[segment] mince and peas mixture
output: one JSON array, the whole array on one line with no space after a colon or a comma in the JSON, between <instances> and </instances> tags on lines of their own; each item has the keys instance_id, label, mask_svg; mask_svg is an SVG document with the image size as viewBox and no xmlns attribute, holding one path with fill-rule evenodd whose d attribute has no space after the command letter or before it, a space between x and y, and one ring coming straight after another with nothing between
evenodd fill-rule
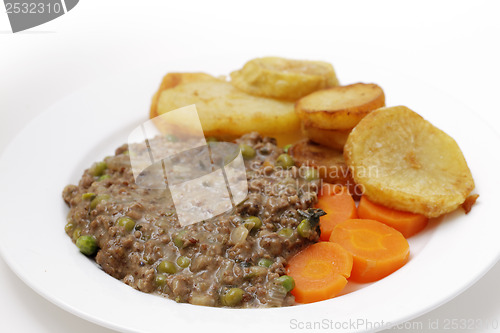
<instances>
[{"instance_id":1,"label":"mince and peas mixture","mask_svg":"<svg viewBox=\"0 0 500 333\"><path fill-rule=\"evenodd\" d=\"M294 305L294 299L290 292L294 286L294 280L286 274L285 266L288 258L319 238L317 223L319 211L312 209L317 199L318 176L313 169L302 170L296 167L292 158L283 149L278 148L274 139L250 133L237 140L245 161L249 193L247 199L228 212L205 221L183 227L178 222L172 199L168 190L142 188L135 183L127 144L118 148L116 154L92 165L83 175L78 185L68 185L63 192L63 198L70 208L65 230L82 253L94 258L106 273L143 292L160 294L176 301L208 306L248 307L271 307ZM174 140L166 135L151 140L157 145Z\"/></svg>"}]
</instances>

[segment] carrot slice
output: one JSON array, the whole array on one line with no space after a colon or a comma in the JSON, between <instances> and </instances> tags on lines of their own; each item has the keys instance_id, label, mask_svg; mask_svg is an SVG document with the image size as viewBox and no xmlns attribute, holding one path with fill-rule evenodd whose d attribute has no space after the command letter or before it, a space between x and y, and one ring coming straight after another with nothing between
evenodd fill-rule
<instances>
[{"instance_id":1,"label":"carrot slice","mask_svg":"<svg viewBox=\"0 0 500 333\"><path fill-rule=\"evenodd\" d=\"M330 238L331 233L335 225L348 219L353 219L358 217L355 203L347 188L342 186L329 184L324 184L320 191L316 208L320 208L328 214L320 218L320 228L321 232L320 239L327 242Z\"/></svg>"},{"instance_id":2,"label":"carrot slice","mask_svg":"<svg viewBox=\"0 0 500 333\"><path fill-rule=\"evenodd\" d=\"M339 245L331 242L320 242L311 245L294 256L289 260L287 268L287 274L293 278L295 282L295 286L291 293L295 296L295 300L300 303L310 303L328 299L334 297L344 288L347 283L347 279L350 275L353 265L353 259L351 254Z\"/></svg>"},{"instance_id":3,"label":"carrot slice","mask_svg":"<svg viewBox=\"0 0 500 333\"><path fill-rule=\"evenodd\" d=\"M407 241L399 231L375 220L361 219L351 219L340 223L334 228L330 240L342 246L353 255L353 267L351 275L351 280L359 282L370 282L378 280L392 273L401 267L408 261L409 255L409 245Z\"/></svg>"},{"instance_id":4,"label":"carrot slice","mask_svg":"<svg viewBox=\"0 0 500 333\"><path fill-rule=\"evenodd\" d=\"M401 232L405 238L409 238L423 229L424 229L428 222L428 218L423 215L391 209L372 202L366 196L362 196L358 208L358 216L362 219L372 219L383 223Z\"/></svg>"}]
</instances>

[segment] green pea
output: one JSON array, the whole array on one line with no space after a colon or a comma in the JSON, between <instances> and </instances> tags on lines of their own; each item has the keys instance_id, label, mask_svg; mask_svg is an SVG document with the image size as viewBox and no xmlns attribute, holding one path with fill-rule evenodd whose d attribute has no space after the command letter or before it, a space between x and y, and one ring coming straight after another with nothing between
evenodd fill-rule
<instances>
[{"instance_id":1,"label":"green pea","mask_svg":"<svg viewBox=\"0 0 500 333\"><path fill-rule=\"evenodd\" d=\"M191 261L191 259L185 256L182 256L178 257L176 262L178 266L182 268L186 268L190 265Z\"/></svg>"},{"instance_id":2,"label":"green pea","mask_svg":"<svg viewBox=\"0 0 500 333\"><path fill-rule=\"evenodd\" d=\"M273 261L269 259L263 258L261 258L258 262L258 266L269 268L273 263Z\"/></svg>"},{"instance_id":3,"label":"green pea","mask_svg":"<svg viewBox=\"0 0 500 333\"><path fill-rule=\"evenodd\" d=\"M160 273L175 274L177 271L177 269L174 263L170 261L164 260L158 265L157 270Z\"/></svg>"},{"instance_id":4,"label":"green pea","mask_svg":"<svg viewBox=\"0 0 500 333\"><path fill-rule=\"evenodd\" d=\"M289 150L292 146L292 144L288 144L284 146L283 149L285 153L288 153Z\"/></svg>"},{"instance_id":5,"label":"green pea","mask_svg":"<svg viewBox=\"0 0 500 333\"><path fill-rule=\"evenodd\" d=\"M125 216L126 217L121 217L117 219L116 224L125 228L126 231L130 232L134 229L135 225L135 221L134 220L130 218Z\"/></svg>"},{"instance_id":6,"label":"green pea","mask_svg":"<svg viewBox=\"0 0 500 333\"><path fill-rule=\"evenodd\" d=\"M72 237L72 239L76 241L81 235L81 230L80 228L76 228L73 232Z\"/></svg>"},{"instance_id":7,"label":"green pea","mask_svg":"<svg viewBox=\"0 0 500 333\"><path fill-rule=\"evenodd\" d=\"M69 232L73 231L74 227L74 224L70 222L71 223L67 223L65 226L65 232L67 233L71 233Z\"/></svg>"},{"instance_id":8,"label":"green pea","mask_svg":"<svg viewBox=\"0 0 500 333\"><path fill-rule=\"evenodd\" d=\"M97 177L102 176L107 168L107 163L103 161L99 162L97 162L93 164L89 170L89 172L92 176Z\"/></svg>"},{"instance_id":9,"label":"green pea","mask_svg":"<svg viewBox=\"0 0 500 333\"><path fill-rule=\"evenodd\" d=\"M121 154L128 156L130 155L130 151L128 150L125 151Z\"/></svg>"},{"instance_id":10,"label":"green pea","mask_svg":"<svg viewBox=\"0 0 500 333\"><path fill-rule=\"evenodd\" d=\"M186 230L183 230L181 231L175 235L173 241L176 246L181 249L185 247L184 237L187 232Z\"/></svg>"},{"instance_id":11,"label":"green pea","mask_svg":"<svg viewBox=\"0 0 500 333\"><path fill-rule=\"evenodd\" d=\"M101 181L109 179L111 177L108 175L101 175L103 176L99 177L99 181Z\"/></svg>"},{"instance_id":12,"label":"green pea","mask_svg":"<svg viewBox=\"0 0 500 333\"><path fill-rule=\"evenodd\" d=\"M94 193L85 193L83 194L82 195L82 200L93 200L96 196L96 194Z\"/></svg>"},{"instance_id":13,"label":"green pea","mask_svg":"<svg viewBox=\"0 0 500 333\"><path fill-rule=\"evenodd\" d=\"M311 235L311 227L310 222L306 219L305 219L301 221L302 222L298 225L297 230L298 234L302 237L307 238Z\"/></svg>"},{"instance_id":14,"label":"green pea","mask_svg":"<svg viewBox=\"0 0 500 333\"><path fill-rule=\"evenodd\" d=\"M243 157L245 160L249 160L255 157L256 155L256 151L251 146L244 144L240 144L239 146Z\"/></svg>"},{"instance_id":15,"label":"green pea","mask_svg":"<svg viewBox=\"0 0 500 333\"><path fill-rule=\"evenodd\" d=\"M276 166L282 167L284 169L288 169L295 165L294 161L290 155L286 154L280 154L276 161Z\"/></svg>"},{"instance_id":16,"label":"green pea","mask_svg":"<svg viewBox=\"0 0 500 333\"><path fill-rule=\"evenodd\" d=\"M107 194L101 194L103 195L98 195L93 199L92 200L90 206L91 209L95 209L99 203L106 201L110 199L110 196Z\"/></svg>"},{"instance_id":17,"label":"green pea","mask_svg":"<svg viewBox=\"0 0 500 333\"><path fill-rule=\"evenodd\" d=\"M238 288L231 288L221 296L221 303L225 306L229 306L233 307L236 306L242 302L244 292L242 289Z\"/></svg>"},{"instance_id":18,"label":"green pea","mask_svg":"<svg viewBox=\"0 0 500 333\"><path fill-rule=\"evenodd\" d=\"M314 168L307 168L304 172L303 178L308 181L312 181L317 180L320 178L318 170Z\"/></svg>"},{"instance_id":19,"label":"green pea","mask_svg":"<svg viewBox=\"0 0 500 333\"><path fill-rule=\"evenodd\" d=\"M292 277L287 275L284 275L274 280L285 288L287 292L289 292L295 287L295 283L293 278Z\"/></svg>"},{"instance_id":20,"label":"green pea","mask_svg":"<svg viewBox=\"0 0 500 333\"><path fill-rule=\"evenodd\" d=\"M155 277L155 281L156 285L162 287L166 285L167 279L166 275L162 274L156 274Z\"/></svg>"},{"instance_id":21,"label":"green pea","mask_svg":"<svg viewBox=\"0 0 500 333\"><path fill-rule=\"evenodd\" d=\"M94 236L89 235L85 235L79 237L76 242L76 245L80 251L82 253L88 256L90 256L96 253L97 251L97 242Z\"/></svg>"},{"instance_id":22,"label":"green pea","mask_svg":"<svg viewBox=\"0 0 500 333\"><path fill-rule=\"evenodd\" d=\"M289 238L293 236L293 230L290 228L284 228L278 231L278 235L283 236L281 237Z\"/></svg>"},{"instance_id":23,"label":"green pea","mask_svg":"<svg viewBox=\"0 0 500 333\"><path fill-rule=\"evenodd\" d=\"M246 228L250 231L251 230L257 230L261 228L262 226L262 221L259 217L255 216L250 216L246 218L245 218L243 223Z\"/></svg>"},{"instance_id":24,"label":"green pea","mask_svg":"<svg viewBox=\"0 0 500 333\"><path fill-rule=\"evenodd\" d=\"M169 134L165 136L166 140L170 142L177 142L179 141L177 137L175 135Z\"/></svg>"}]
</instances>

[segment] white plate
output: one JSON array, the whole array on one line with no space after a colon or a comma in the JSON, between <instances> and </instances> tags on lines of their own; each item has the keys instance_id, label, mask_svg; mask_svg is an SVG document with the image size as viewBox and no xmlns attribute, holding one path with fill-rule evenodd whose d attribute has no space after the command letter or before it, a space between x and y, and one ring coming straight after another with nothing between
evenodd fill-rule
<instances>
[{"instance_id":1,"label":"white plate","mask_svg":"<svg viewBox=\"0 0 500 333\"><path fill-rule=\"evenodd\" d=\"M69 183L77 183L83 171L93 162L113 153L115 148L126 142L129 131L146 119L151 94L156 88L164 71L147 69L118 77L99 80L60 101L30 123L9 146L0 160L0 181L2 209L0 247L5 260L18 276L38 293L70 312L104 326L122 331L145 332L161 332L174 328L206 329L219 328L256 332L261 329L284 331L314 325L338 331L370 331L415 318L449 300L471 285L497 262L500 252L500 224L497 220L495 196L500 184L497 168L500 163L498 154L491 153L491 149L499 144L499 137L471 112L436 90L407 78L365 65L336 62L343 83L362 81L379 83L387 93L387 105L405 104L454 137L462 148L476 181L476 191L482 196L467 217L460 211L445 217L410 240L412 254L408 264L387 278L331 300L288 308L241 310L202 307L176 303L164 298L139 292L110 277L79 252L64 232L65 218L68 210L61 197L62 188Z\"/></svg>"}]
</instances>

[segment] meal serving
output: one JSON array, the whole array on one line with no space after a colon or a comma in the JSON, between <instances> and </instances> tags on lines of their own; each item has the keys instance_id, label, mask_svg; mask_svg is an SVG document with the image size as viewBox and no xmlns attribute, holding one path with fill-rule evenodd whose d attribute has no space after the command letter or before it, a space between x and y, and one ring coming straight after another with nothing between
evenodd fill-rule
<instances>
[{"instance_id":1,"label":"meal serving","mask_svg":"<svg viewBox=\"0 0 500 333\"><path fill-rule=\"evenodd\" d=\"M231 73L231 80L202 73L170 73L165 76L152 101L150 116L162 134L141 145L124 145L116 149L115 154L91 165L84 173L78 184L65 186L62 199L70 206L65 231L82 253L94 259L106 273L140 291L158 294L179 302L208 306L245 308L286 306L325 300L337 296L350 281L364 283L379 280L403 267L409 261L410 249L407 239L424 229L434 218L453 211L461 206L468 213L478 197L473 191L474 181L461 150L453 139L405 106L385 107L385 92L376 84L357 83L341 86L331 65L325 62L292 60L269 57L251 60L240 70ZM185 226L180 225L170 188L149 188L137 183L131 163L131 154L148 154L147 147L153 146L165 152L183 150L187 140L170 132L159 116L191 104L196 105L207 142L229 141L237 144L245 165L248 194L244 200L222 214ZM182 154L173 164L180 170L193 161ZM211 166L201 164L196 167L209 170ZM186 193L196 199L200 193Z\"/></svg>"},{"instance_id":2,"label":"meal serving","mask_svg":"<svg viewBox=\"0 0 500 333\"><path fill-rule=\"evenodd\" d=\"M243 149L248 178L249 190L248 198L233 211L201 223L180 227L175 214L175 209L168 190L154 190L141 188L134 183L127 146L118 148L115 155L95 164L85 172L78 186L66 186L63 197L71 208L68 218L71 222L67 227L67 232L86 254L93 255L99 247L95 259L105 272L142 291L160 293L178 301L210 306L235 305L246 307L292 305L294 299L287 293L291 287L286 284L285 267L288 258L319 238L318 233L311 228L298 228L302 220L309 215L314 215L312 208L317 199L318 178L300 174L276 143L273 139L250 133L237 140ZM173 138L158 137L150 144L163 145ZM284 168L274 168L267 165L270 159Z\"/></svg>"}]
</instances>

